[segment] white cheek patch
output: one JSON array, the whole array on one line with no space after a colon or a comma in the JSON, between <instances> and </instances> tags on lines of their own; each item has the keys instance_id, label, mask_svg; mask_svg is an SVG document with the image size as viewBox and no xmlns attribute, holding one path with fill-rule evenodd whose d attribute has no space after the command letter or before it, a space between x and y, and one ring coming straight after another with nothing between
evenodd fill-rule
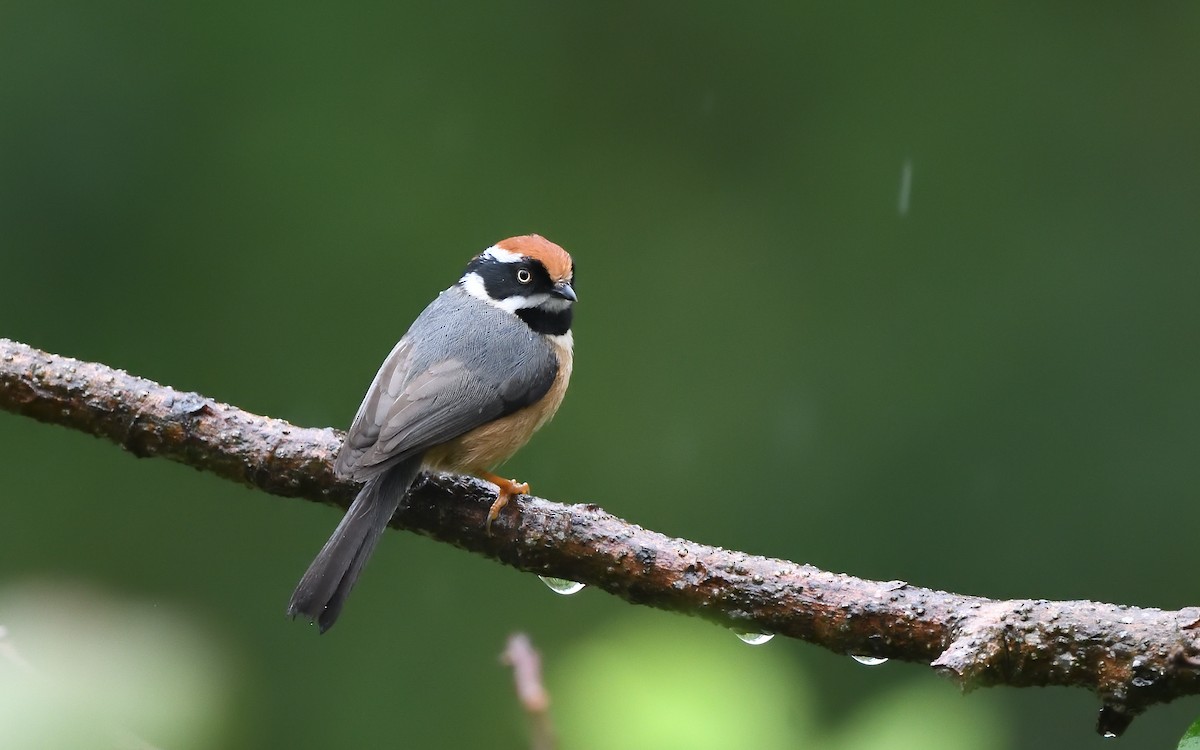
<instances>
[{"instance_id":1,"label":"white cheek patch","mask_svg":"<svg viewBox=\"0 0 1200 750\"><path fill-rule=\"evenodd\" d=\"M529 296L514 296L493 302L499 307L513 313L519 310L544 306L549 299L549 295L545 294L537 294Z\"/></svg>"},{"instance_id":2,"label":"white cheek patch","mask_svg":"<svg viewBox=\"0 0 1200 750\"><path fill-rule=\"evenodd\" d=\"M498 246L493 246L482 252L482 257L489 258L504 263L515 263L523 260L524 256L504 249Z\"/></svg>"},{"instance_id":3,"label":"white cheek patch","mask_svg":"<svg viewBox=\"0 0 1200 750\"><path fill-rule=\"evenodd\" d=\"M560 300L553 299L547 294L537 294L529 296L513 296L499 300L492 298L488 293L482 277L478 273L472 272L465 275L460 282L465 290L472 296L513 314L518 310L541 306L547 309L563 309L553 305Z\"/></svg>"},{"instance_id":4,"label":"white cheek patch","mask_svg":"<svg viewBox=\"0 0 1200 750\"><path fill-rule=\"evenodd\" d=\"M460 282L465 291L475 298L482 300L491 304L496 304L496 301L489 296L486 290L485 284L481 276L478 273L472 272L464 275Z\"/></svg>"},{"instance_id":5,"label":"white cheek patch","mask_svg":"<svg viewBox=\"0 0 1200 750\"><path fill-rule=\"evenodd\" d=\"M544 300L538 304L545 310L553 312L560 312L566 310L571 306L572 302L563 298L549 295L538 295Z\"/></svg>"}]
</instances>

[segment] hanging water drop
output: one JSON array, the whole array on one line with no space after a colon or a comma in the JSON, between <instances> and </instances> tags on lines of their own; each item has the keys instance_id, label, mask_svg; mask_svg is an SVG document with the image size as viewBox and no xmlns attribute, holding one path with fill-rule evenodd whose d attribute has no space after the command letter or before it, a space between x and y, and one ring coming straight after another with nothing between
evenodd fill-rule
<instances>
[{"instance_id":1,"label":"hanging water drop","mask_svg":"<svg viewBox=\"0 0 1200 750\"><path fill-rule=\"evenodd\" d=\"M750 645L761 645L767 643L776 636L772 633L740 632L734 631L734 634L742 641Z\"/></svg>"},{"instance_id":2,"label":"hanging water drop","mask_svg":"<svg viewBox=\"0 0 1200 750\"><path fill-rule=\"evenodd\" d=\"M888 658L854 654L850 654L851 658L861 664L868 666L878 666L888 661Z\"/></svg>"},{"instance_id":3,"label":"hanging water drop","mask_svg":"<svg viewBox=\"0 0 1200 750\"><path fill-rule=\"evenodd\" d=\"M574 594L585 588L585 584L566 579L544 576L538 576L543 583L554 592L565 596Z\"/></svg>"}]
</instances>

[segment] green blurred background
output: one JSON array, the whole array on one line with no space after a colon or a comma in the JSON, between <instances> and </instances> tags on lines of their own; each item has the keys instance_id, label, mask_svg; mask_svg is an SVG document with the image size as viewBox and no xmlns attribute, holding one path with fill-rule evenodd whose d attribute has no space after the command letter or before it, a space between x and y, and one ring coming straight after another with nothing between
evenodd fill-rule
<instances>
[{"instance_id":1,"label":"green blurred background","mask_svg":"<svg viewBox=\"0 0 1200 750\"><path fill-rule=\"evenodd\" d=\"M507 235L537 231L567 246L579 263L575 382L559 416L507 469L548 499L590 502L665 533L868 576L996 597L1082 598L1170 608L1197 603L1189 529L1200 523L1200 252L1200 5L1193 3L900 4L659 2L458 4L10 1L0 4L0 336L116 367L300 424L346 426L377 365L419 310L482 248ZM1112 745L1092 734L1097 702L1082 690L987 690L964 696L920 665L872 667L783 638L752 648L712 625L626 605L595 590L558 598L532 577L407 534L388 534L338 626L324 637L282 615L293 585L338 519L334 509L253 492L163 461L140 461L85 436L0 413L0 623L43 664L28 622L48 621L103 650L128 617L176 643L159 672L132 669L142 648L117 649L100 684L132 685L134 707L189 684L179 730L131 714L125 726L169 747L527 747L525 727L499 654L510 631L527 630L542 651L564 747L1082 748ZM1139 718L1119 748L1171 747L1200 706L1188 700Z\"/></svg>"}]
</instances>

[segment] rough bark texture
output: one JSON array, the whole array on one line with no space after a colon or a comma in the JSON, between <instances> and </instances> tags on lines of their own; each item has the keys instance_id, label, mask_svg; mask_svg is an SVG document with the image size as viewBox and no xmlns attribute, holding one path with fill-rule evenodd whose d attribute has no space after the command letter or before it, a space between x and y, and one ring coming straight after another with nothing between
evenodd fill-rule
<instances>
[{"instance_id":1,"label":"rough bark texture","mask_svg":"<svg viewBox=\"0 0 1200 750\"><path fill-rule=\"evenodd\" d=\"M924 663L955 680L964 689L985 686L1075 686L1090 689L1103 703L1097 730L1116 736L1147 706L1200 692L1200 608L1167 611L1083 601L993 600L926 589L900 581L878 582L670 537L634 525L591 505L564 505L533 497L519 497L502 513L489 537L483 527L495 489L473 478L434 474L418 480L410 499L396 514L391 524L481 554L521 570L583 582L635 603L702 617L738 631L774 633L801 639L834 651ZM330 467L343 433L330 428L301 428L103 366L53 355L0 338L0 409L80 430L113 441L139 457L161 456L275 494L346 506L356 489L334 479Z\"/></svg>"}]
</instances>

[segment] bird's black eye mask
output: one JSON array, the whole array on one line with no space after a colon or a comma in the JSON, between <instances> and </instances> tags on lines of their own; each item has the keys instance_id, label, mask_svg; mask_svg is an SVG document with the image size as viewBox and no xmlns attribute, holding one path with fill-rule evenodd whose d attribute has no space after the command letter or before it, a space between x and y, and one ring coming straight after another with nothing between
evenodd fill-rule
<instances>
[{"instance_id":1,"label":"bird's black eye mask","mask_svg":"<svg viewBox=\"0 0 1200 750\"><path fill-rule=\"evenodd\" d=\"M490 257L480 256L471 261L466 270L466 274L475 273L481 278L488 296L495 300L499 301L513 297L528 297L539 294L552 294L553 284L546 269L540 261L528 258L513 262L503 262Z\"/></svg>"}]
</instances>

